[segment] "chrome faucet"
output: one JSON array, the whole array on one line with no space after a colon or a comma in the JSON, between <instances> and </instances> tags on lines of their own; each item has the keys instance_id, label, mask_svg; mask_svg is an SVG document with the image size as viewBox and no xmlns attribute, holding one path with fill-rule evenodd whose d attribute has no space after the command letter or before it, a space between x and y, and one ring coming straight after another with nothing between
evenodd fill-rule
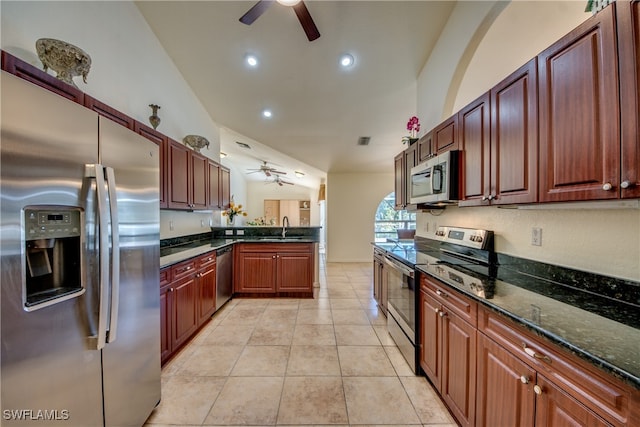
<instances>
[{"instance_id":1,"label":"chrome faucet","mask_svg":"<svg viewBox=\"0 0 640 427\"><path fill-rule=\"evenodd\" d=\"M282 233L282 238L284 239L286 236L286 231L287 233L286 227L290 226L289 220L287 216L284 216L282 220L283 224Z\"/></svg>"}]
</instances>

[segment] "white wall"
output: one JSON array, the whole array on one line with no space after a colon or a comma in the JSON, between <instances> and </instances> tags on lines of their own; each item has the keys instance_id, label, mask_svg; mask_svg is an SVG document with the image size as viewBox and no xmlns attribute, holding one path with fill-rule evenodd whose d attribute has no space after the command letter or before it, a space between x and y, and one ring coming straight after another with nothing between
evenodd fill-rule
<instances>
[{"instance_id":1,"label":"white wall","mask_svg":"<svg viewBox=\"0 0 640 427\"><path fill-rule=\"evenodd\" d=\"M247 198L245 203L247 208L248 215L244 220L248 222L264 215L264 200L268 199L273 200L306 200L310 201L310 226L320 226L320 212L317 198L318 194L317 190L295 185L291 186L287 185L279 186L275 184L266 184L263 182L250 181L247 185Z\"/></svg>"},{"instance_id":2,"label":"white wall","mask_svg":"<svg viewBox=\"0 0 640 427\"><path fill-rule=\"evenodd\" d=\"M371 244L374 240L374 230L375 214L379 204L389 193L394 191L394 173L367 174L329 173L327 184L327 199L326 203L327 215L327 245L326 258L328 262L367 262L372 260L372 248Z\"/></svg>"},{"instance_id":3,"label":"white wall","mask_svg":"<svg viewBox=\"0 0 640 427\"><path fill-rule=\"evenodd\" d=\"M601 209L589 204L579 206L591 206L589 210L562 209L518 210L489 207L467 208L448 208L438 217L423 213L417 215L417 236L432 237L435 225L453 225L483 228L496 231L496 251L521 257L632 280L640 281L640 209ZM583 13L584 2L511 2L482 37L458 87L445 96L455 100L455 109L460 108L488 89L555 40L571 30L590 15ZM444 76L451 73L451 65L432 57L425 68L433 76ZM443 102L436 92L432 95L428 86L423 85L419 105L435 101ZM542 247L530 246L531 227L543 228ZM444 108L441 104L432 109ZM447 116L457 110L447 111Z\"/></svg>"},{"instance_id":4,"label":"white wall","mask_svg":"<svg viewBox=\"0 0 640 427\"><path fill-rule=\"evenodd\" d=\"M86 93L146 124L152 112L148 105L153 103L162 106L158 113L162 121L157 130L178 141L188 134L204 135L210 142L210 148L202 150L203 154L215 160L219 159L219 127L208 115L156 38L133 2L69 2L47 1L42 2L20 1L15 2L3 0L0 4L1 18L1 43L2 49L38 67L43 67L35 51L35 41L42 37L64 40L81 48L90 55L92 62L87 84L83 83L81 78L75 78L76 85ZM219 213L198 214L174 211L161 211L161 237L165 238L208 231L209 220L219 223ZM170 230L169 221L174 222L174 229Z\"/></svg>"}]
</instances>

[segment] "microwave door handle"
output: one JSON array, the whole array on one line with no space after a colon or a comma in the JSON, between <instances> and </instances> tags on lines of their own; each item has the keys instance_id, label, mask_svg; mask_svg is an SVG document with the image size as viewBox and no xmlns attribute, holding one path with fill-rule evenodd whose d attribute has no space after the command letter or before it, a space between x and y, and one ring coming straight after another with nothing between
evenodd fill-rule
<instances>
[{"instance_id":1,"label":"microwave door handle","mask_svg":"<svg viewBox=\"0 0 640 427\"><path fill-rule=\"evenodd\" d=\"M442 192L443 178L443 168L439 165L434 165L432 169L431 182L432 190L434 194L439 194Z\"/></svg>"},{"instance_id":2,"label":"microwave door handle","mask_svg":"<svg viewBox=\"0 0 640 427\"><path fill-rule=\"evenodd\" d=\"M120 261L119 226L115 176L114 169L106 166L108 197L109 195L109 201L111 224L111 304L108 333L106 342L110 343L115 341L116 337L118 319L120 276Z\"/></svg>"},{"instance_id":3,"label":"microwave door handle","mask_svg":"<svg viewBox=\"0 0 640 427\"><path fill-rule=\"evenodd\" d=\"M98 328L97 335L91 337L95 342L95 349L100 350L106 346L107 324L107 315L109 291L109 237L107 233L108 224L107 211L107 195L105 190L104 169L102 165L98 164L89 164L85 166L85 176L88 178L94 178L96 182L96 191L99 237L98 241L99 247L99 281L98 279L99 293Z\"/></svg>"}]
</instances>

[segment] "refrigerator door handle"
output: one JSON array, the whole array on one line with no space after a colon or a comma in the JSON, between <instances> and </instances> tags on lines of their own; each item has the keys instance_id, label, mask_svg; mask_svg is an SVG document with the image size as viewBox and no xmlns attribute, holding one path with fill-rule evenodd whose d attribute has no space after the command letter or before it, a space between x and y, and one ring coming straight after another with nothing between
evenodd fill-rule
<instances>
[{"instance_id":1,"label":"refrigerator door handle","mask_svg":"<svg viewBox=\"0 0 640 427\"><path fill-rule=\"evenodd\" d=\"M99 295L98 327L97 336L90 337L96 340L95 347L98 351L102 349L106 346L107 328L107 317L110 273L109 268L109 237L106 231L108 229L107 196L105 189L104 168L101 164L87 164L85 167L85 176L96 180L97 207L99 234Z\"/></svg>"},{"instance_id":2,"label":"refrigerator door handle","mask_svg":"<svg viewBox=\"0 0 640 427\"><path fill-rule=\"evenodd\" d=\"M119 228L115 175L112 167L106 167L107 185L109 199L111 223L111 302L110 317L107 339L107 344L116 341L118 317L120 278Z\"/></svg>"}]
</instances>

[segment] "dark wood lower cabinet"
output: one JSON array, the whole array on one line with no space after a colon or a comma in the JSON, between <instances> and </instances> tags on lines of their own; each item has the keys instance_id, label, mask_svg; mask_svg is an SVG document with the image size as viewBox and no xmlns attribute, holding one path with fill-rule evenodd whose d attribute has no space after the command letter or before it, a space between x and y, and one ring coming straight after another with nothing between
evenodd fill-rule
<instances>
[{"instance_id":1,"label":"dark wood lower cabinet","mask_svg":"<svg viewBox=\"0 0 640 427\"><path fill-rule=\"evenodd\" d=\"M274 295L309 297L313 295L313 281L315 260L313 243L244 243L236 245L234 260L234 292L241 295Z\"/></svg>"},{"instance_id":2,"label":"dark wood lower cabinet","mask_svg":"<svg viewBox=\"0 0 640 427\"><path fill-rule=\"evenodd\" d=\"M195 332L207 322L215 312L216 284L216 257L214 251L200 257L187 260L161 270L160 275L160 307L161 329L161 360L163 364L167 362L181 346L188 342Z\"/></svg>"},{"instance_id":3,"label":"dark wood lower cabinet","mask_svg":"<svg viewBox=\"0 0 640 427\"><path fill-rule=\"evenodd\" d=\"M479 333L478 338L477 365L476 426L487 427L503 426L524 427L534 427L535 403L535 395L533 391L536 372L492 340Z\"/></svg>"}]
</instances>

